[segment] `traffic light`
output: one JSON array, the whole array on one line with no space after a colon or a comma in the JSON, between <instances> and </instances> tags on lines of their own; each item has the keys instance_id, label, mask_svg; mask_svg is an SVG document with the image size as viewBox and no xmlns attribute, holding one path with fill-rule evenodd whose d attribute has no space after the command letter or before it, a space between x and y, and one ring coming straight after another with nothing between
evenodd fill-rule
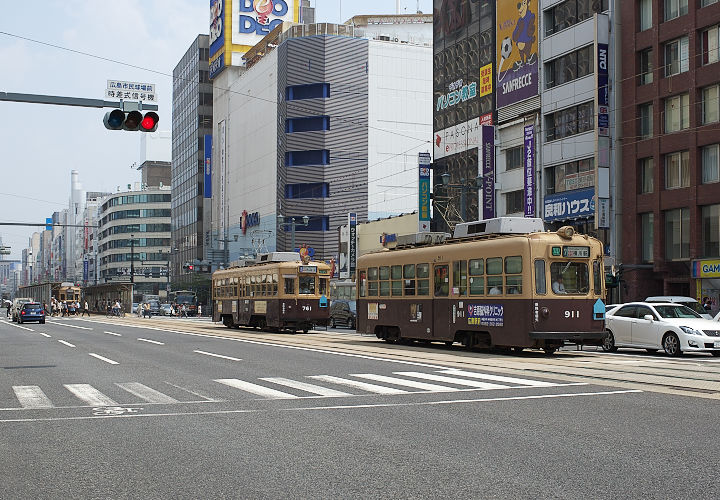
<instances>
[{"instance_id":1,"label":"traffic light","mask_svg":"<svg viewBox=\"0 0 720 500\"><path fill-rule=\"evenodd\" d=\"M144 116L140 111L135 110L126 112L120 109L115 109L106 113L103 122L105 127L110 130L120 130L150 132L156 131L159 120L158 114L152 111L147 112Z\"/></svg>"}]
</instances>

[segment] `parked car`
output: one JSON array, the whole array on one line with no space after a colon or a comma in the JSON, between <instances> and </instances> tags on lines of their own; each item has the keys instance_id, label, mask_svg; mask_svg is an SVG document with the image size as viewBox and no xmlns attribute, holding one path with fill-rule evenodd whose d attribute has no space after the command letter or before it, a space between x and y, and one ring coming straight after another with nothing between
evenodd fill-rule
<instances>
[{"instance_id":1,"label":"parked car","mask_svg":"<svg viewBox=\"0 0 720 500\"><path fill-rule=\"evenodd\" d=\"M653 353L662 348L669 356L680 356L685 352L708 352L715 356L720 356L720 328L717 322L703 318L693 310L678 303L663 303L637 302L625 304L606 314L606 335L603 340L602 349L607 352L614 352L619 347L641 348Z\"/></svg>"},{"instance_id":2,"label":"parked car","mask_svg":"<svg viewBox=\"0 0 720 500\"><path fill-rule=\"evenodd\" d=\"M162 304L160 305L161 311L161 315L167 316L171 316L172 309L172 305L170 304Z\"/></svg>"},{"instance_id":3,"label":"parked car","mask_svg":"<svg viewBox=\"0 0 720 500\"><path fill-rule=\"evenodd\" d=\"M133 301L131 311L132 314L138 314L138 311L139 303L134 303Z\"/></svg>"},{"instance_id":4,"label":"parked car","mask_svg":"<svg viewBox=\"0 0 720 500\"><path fill-rule=\"evenodd\" d=\"M18 318L18 323L21 324L27 322L37 321L42 324L46 323L45 322L45 311L41 303L33 302L27 302L23 304L23 305Z\"/></svg>"},{"instance_id":5,"label":"parked car","mask_svg":"<svg viewBox=\"0 0 720 500\"><path fill-rule=\"evenodd\" d=\"M713 319L711 315L707 312L697 300L691 297L683 296L654 296L645 298L645 302L660 303L674 303L681 304L691 309L701 316L706 319Z\"/></svg>"},{"instance_id":6,"label":"parked car","mask_svg":"<svg viewBox=\"0 0 720 500\"><path fill-rule=\"evenodd\" d=\"M33 302L33 298L24 298L14 298L11 309L11 317L13 322L17 322L22 308L25 303Z\"/></svg>"},{"instance_id":7,"label":"parked car","mask_svg":"<svg viewBox=\"0 0 720 500\"><path fill-rule=\"evenodd\" d=\"M150 309L150 315L152 316L157 315L161 315L162 313L161 305L160 305L159 301L155 300L151 300L147 303L149 303Z\"/></svg>"},{"instance_id":8,"label":"parked car","mask_svg":"<svg viewBox=\"0 0 720 500\"><path fill-rule=\"evenodd\" d=\"M357 314L356 307L356 301L352 300L335 300L331 303L329 325L333 328L339 325L354 329L356 324L356 318Z\"/></svg>"}]
</instances>

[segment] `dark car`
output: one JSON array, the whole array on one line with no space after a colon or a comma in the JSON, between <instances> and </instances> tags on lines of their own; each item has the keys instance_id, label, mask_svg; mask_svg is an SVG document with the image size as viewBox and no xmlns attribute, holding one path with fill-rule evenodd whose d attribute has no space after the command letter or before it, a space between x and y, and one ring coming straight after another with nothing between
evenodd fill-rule
<instances>
[{"instance_id":1,"label":"dark car","mask_svg":"<svg viewBox=\"0 0 720 500\"><path fill-rule=\"evenodd\" d=\"M356 301L340 300L336 300L332 302L330 309L330 316L329 323L330 327L343 326L354 329L356 324Z\"/></svg>"},{"instance_id":2,"label":"dark car","mask_svg":"<svg viewBox=\"0 0 720 500\"><path fill-rule=\"evenodd\" d=\"M18 323L23 323L27 322L36 321L42 324L46 323L45 322L45 311L42 304L33 302L24 303L18 319Z\"/></svg>"},{"instance_id":3,"label":"dark car","mask_svg":"<svg viewBox=\"0 0 720 500\"><path fill-rule=\"evenodd\" d=\"M164 314L162 312L162 310L159 301L151 300L148 302L149 306L149 312L151 316Z\"/></svg>"}]
</instances>

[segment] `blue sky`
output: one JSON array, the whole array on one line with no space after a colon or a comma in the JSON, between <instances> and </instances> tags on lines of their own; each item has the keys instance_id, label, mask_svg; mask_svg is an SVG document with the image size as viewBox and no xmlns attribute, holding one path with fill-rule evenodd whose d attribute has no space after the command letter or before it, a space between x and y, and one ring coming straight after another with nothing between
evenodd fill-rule
<instances>
[{"instance_id":1,"label":"blue sky","mask_svg":"<svg viewBox=\"0 0 720 500\"><path fill-rule=\"evenodd\" d=\"M172 89L171 74L175 65L198 33L208 33L209 0L124 0L120 2L68 0L48 0L34 3L32 9L22 2L4 2L0 24L0 91L81 97L102 99L107 79L155 83L157 87L160 121L159 130L170 130ZM42 222L54 212L67 207L70 187L70 170L78 170L83 188L88 191L113 191L139 179L139 173L130 166L140 159L140 132L107 131L101 123L106 110L0 102L0 222ZM395 12L396 0L312 0L318 22L339 22L360 14L386 14ZM12 259L18 259L32 232L31 228L0 226L3 244L12 246ZM417 0L401 0L402 12L415 12ZM420 0L420 11L432 12L432 0ZM94 57L56 48L52 44L99 57Z\"/></svg>"}]
</instances>

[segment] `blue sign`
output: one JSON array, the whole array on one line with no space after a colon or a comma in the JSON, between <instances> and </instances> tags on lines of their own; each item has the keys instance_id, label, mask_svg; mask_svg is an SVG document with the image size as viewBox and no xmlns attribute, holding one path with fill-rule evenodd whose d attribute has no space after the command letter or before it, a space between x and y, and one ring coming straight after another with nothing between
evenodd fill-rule
<instances>
[{"instance_id":1,"label":"blue sign","mask_svg":"<svg viewBox=\"0 0 720 500\"><path fill-rule=\"evenodd\" d=\"M51 218L46 218L46 223L45 230L52 230L53 219Z\"/></svg>"},{"instance_id":2,"label":"blue sign","mask_svg":"<svg viewBox=\"0 0 720 500\"><path fill-rule=\"evenodd\" d=\"M83 263L83 281L88 281L89 267L89 262L86 260L84 260Z\"/></svg>"},{"instance_id":3,"label":"blue sign","mask_svg":"<svg viewBox=\"0 0 720 500\"><path fill-rule=\"evenodd\" d=\"M565 192L546 196L544 202L544 206L543 217L545 221L565 220L579 218L589 217L595 215L595 203L594 199L595 191L595 187Z\"/></svg>"},{"instance_id":4,"label":"blue sign","mask_svg":"<svg viewBox=\"0 0 720 500\"><path fill-rule=\"evenodd\" d=\"M225 55L226 54L222 53L215 59L209 62L209 78L213 79L224 70L226 66L225 63Z\"/></svg>"},{"instance_id":5,"label":"blue sign","mask_svg":"<svg viewBox=\"0 0 720 500\"><path fill-rule=\"evenodd\" d=\"M212 163L211 159L212 153L212 135L207 133L204 137L204 198L212 198Z\"/></svg>"},{"instance_id":6,"label":"blue sign","mask_svg":"<svg viewBox=\"0 0 720 500\"><path fill-rule=\"evenodd\" d=\"M608 62L608 44L604 43L597 43L597 62L598 96L598 106L609 106L609 92L608 83L609 79Z\"/></svg>"},{"instance_id":7,"label":"blue sign","mask_svg":"<svg viewBox=\"0 0 720 500\"><path fill-rule=\"evenodd\" d=\"M487 326L502 327L504 324L504 309L503 305L493 304L468 304L467 309L468 325L481 326Z\"/></svg>"},{"instance_id":8,"label":"blue sign","mask_svg":"<svg viewBox=\"0 0 720 500\"><path fill-rule=\"evenodd\" d=\"M220 50L224 48L224 33L225 29L224 25L225 13L225 0L210 0L210 19L209 40L210 44L209 57L211 58Z\"/></svg>"},{"instance_id":9,"label":"blue sign","mask_svg":"<svg viewBox=\"0 0 720 500\"><path fill-rule=\"evenodd\" d=\"M604 320L605 316L606 308L604 302L599 298L595 303L593 309L593 320Z\"/></svg>"}]
</instances>

